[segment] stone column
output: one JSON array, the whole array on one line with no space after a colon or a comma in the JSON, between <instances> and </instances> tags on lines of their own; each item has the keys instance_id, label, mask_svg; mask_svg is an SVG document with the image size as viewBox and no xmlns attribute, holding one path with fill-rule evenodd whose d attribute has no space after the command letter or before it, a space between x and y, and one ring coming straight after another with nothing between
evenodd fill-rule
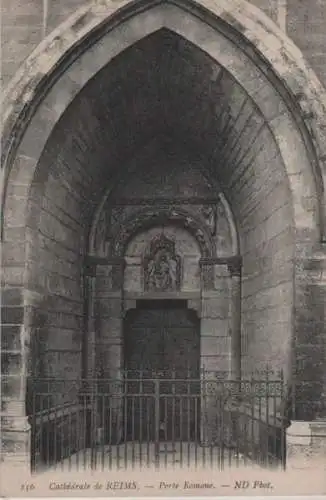
<instances>
[{"instance_id":1,"label":"stone column","mask_svg":"<svg viewBox=\"0 0 326 500\"><path fill-rule=\"evenodd\" d=\"M85 264L84 273L84 298L85 302L84 307L85 320L84 327L83 356L82 373L82 383L80 389L80 404L83 409L82 414L82 420L85 426L85 430L84 439L87 447L94 444L97 415L96 408L96 399L93 397L96 391L96 385L95 380L96 376L95 343L96 332L95 331L94 299L96 272L96 264L91 260L87 259Z\"/></svg>"},{"instance_id":2,"label":"stone column","mask_svg":"<svg viewBox=\"0 0 326 500\"><path fill-rule=\"evenodd\" d=\"M294 357L292 388L292 407L290 413L291 423L286 432L287 469L321 469L325 468L326 444L326 355L325 351L326 329L326 249L321 246L320 251L300 262L296 278L296 292L297 310L295 318ZM324 469L320 474L325 474Z\"/></svg>"},{"instance_id":3,"label":"stone column","mask_svg":"<svg viewBox=\"0 0 326 500\"><path fill-rule=\"evenodd\" d=\"M21 394L21 399L17 398L18 394L13 394L14 386L20 383L21 379L26 376L21 373L16 372L22 368L13 358L4 370L8 370L6 375L2 375L2 388L1 401L2 405L1 428L1 434L2 448L1 452L4 470L8 467L11 474L13 473L13 466L17 467L20 475L29 476L31 472L31 427L29 419L26 415L25 408L25 392ZM26 383L23 382L19 392Z\"/></svg>"},{"instance_id":4,"label":"stone column","mask_svg":"<svg viewBox=\"0 0 326 500\"><path fill-rule=\"evenodd\" d=\"M96 268L94 264L88 266L85 275L86 301L86 311L87 316L86 333L87 336L85 344L84 373L84 377L88 380L93 380L96 376L96 367L95 352L96 342L95 321L94 308L95 296L96 274Z\"/></svg>"},{"instance_id":5,"label":"stone column","mask_svg":"<svg viewBox=\"0 0 326 500\"><path fill-rule=\"evenodd\" d=\"M293 341L294 359L292 375L292 382L294 391L295 411L291 419L311 421L315 419L326 420L326 354L325 350L326 340L326 248L297 264L296 275L296 294L295 333Z\"/></svg>"},{"instance_id":6,"label":"stone column","mask_svg":"<svg viewBox=\"0 0 326 500\"><path fill-rule=\"evenodd\" d=\"M231 352L231 368L230 375L232 380L240 380L241 376L241 268L239 262L233 261L228 264L230 275L230 286L231 290L230 307Z\"/></svg>"},{"instance_id":7,"label":"stone column","mask_svg":"<svg viewBox=\"0 0 326 500\"><path fill-rule=\"evenodd\" d=\"M95 300L96 329L97 333L96 348L96 363L99 370L101 381L101 414L99 419L101 428L98 431L103 434L105 440L107 440L108 431L105 419L108 415L110 410L112 412L111 419L115 434L118 440L121 433L121 399L119 396L123 388L122 368L124 363L122 346L123 342L123 322L124 318L123 303L123 282L125 262L123 258L112 258L110 259L102 259L97 262Z\"/></svg>"},{"instance_id":8,"label":"stone column","mask_svg":"<svg viewBox=\"0 0 326 500\"><path fill-rule=\"evenodd\" d=\"M206 259L201 259L202 283L202 311L201 315L202 365L209 370L225 372L226 378L231 377L239 380L241 373L241 260L237 257Z\"/></svg>"},{"instance_id":9,"label":"stone column","mask_svg":"<svg viewBox=\"0 0 326 500\"><path fill-rule=\"evenodd\" d=\"M102 377L107 378L116 375L123 365L122 353L123 321L124 314L123 307L123 283L124 259L109 259L97 265L96 290L96 306L98 337L97 345L99 354L98 361L101 366Z\"/></svg>"},{"instance_id":10,"label":"stone column","mask_svg":"<svg viewBox=\"0 0 326 500\"><path fill-rule=\"evenodd\" d=\"M12 475L12 466L18 466L20 477L31 474L31 433L30 416L33 411L33 389L30 384L33 366L36 360L31 359L31 344L35 338L38 327L38 312L43 296L37 293L30 292L19 287L4 286L2 292L2 317L1 332L2 336L1 349L2 360L1 365L1 456L3 463L2 467L5 471L7 465L11 470Z\"/></svg>"},{"instance_id":11,"label":"stone column","mask_svg":"<svg viewBox=\"0 0 326 500\"><path fill-rule=\"evenodd\" d=\"M202 442L208 442L219 437L213 435L219 427L216 417L221 415L221 407L223 394L223 382L231 378L240 379L241 371L240 363L241 359L241 317L240 304L241 298L240 267L241 263L239 257L219 258L201 259L202 306L201 310L201 363L203 371L202 392Z\"/></svg>"},{"instance_id":12,"label":"stone column","mask_svg":"<svg viewBox=\"0 0 326 500\"><path fill-rule=\"evenodd\" d=\"M111 372L121 368L122 359L121 354L123 311L123 281L124 259L111 259L91 257L88 260L86 278L88 318L87 325L87 346L85 374L88 378L95 376L103 378L110 378ZM114 345L119 348L111 352L110 363L106 356Z\"/></svg>"},{"instance_id":13,"label":"stone column","mask_svg":"<svg viewBox=\"0 0 326 500\"><path fill-rule=\"evenodd\" d=\"M201 357L202 379L201 418L201 441L203 445L208 445L217 438L216 431L219 427L216 419L219 412L221 385L222 381L227 379L230 368L230 346L229 323L230 300L229 279L229 272L226 263L216 259L201 259L200 263L201 267Z\"/></svg>"},{"instance_id":14,"label":"stone column","mask_svg":"<svg viewBox=\"0 0 326 500\"><path fill-rule=\"evenodd\" d=\"M209 372L219 372L220 376L227 378L230 368L230 338L229 334L230 312L230 298L229 275L227 264L216 259L202 259L200 263L201 265L201 300L202 304L201 311L201 366Z\"/></svg>"}]
</instances>

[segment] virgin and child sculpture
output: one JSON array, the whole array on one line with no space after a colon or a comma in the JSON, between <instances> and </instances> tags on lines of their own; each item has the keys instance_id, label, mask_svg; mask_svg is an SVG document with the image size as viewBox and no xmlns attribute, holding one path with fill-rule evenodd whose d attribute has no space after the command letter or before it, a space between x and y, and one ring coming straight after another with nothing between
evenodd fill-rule
<instances>
[{"instance_id":1,"label":"virgin and child sculpture","mask_svg":"<svg viewBox=\"0 0 326 500\"><path fill-rule=\"evenodd\" d=\"M158 246L158 248L153 249L154 251L147 257L145 267L145 285L147 290L168 291L176 290L179 288L180 276L180 258L175 254L173 242L169 240L162 240Z\"/></svg>"}]
</instances>

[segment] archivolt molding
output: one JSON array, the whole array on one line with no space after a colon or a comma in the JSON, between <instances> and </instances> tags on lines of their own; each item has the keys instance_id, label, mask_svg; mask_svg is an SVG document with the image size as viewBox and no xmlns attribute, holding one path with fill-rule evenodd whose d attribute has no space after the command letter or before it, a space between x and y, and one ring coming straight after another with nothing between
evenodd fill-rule
<instances>
[{"instance_id":1,"label":"archivolt molding","mask_svg":"<svg viewBox=\"0 0 326 500\"><path fill-rule=\"evenodd\" d=\"M164 8L156 23L156 29L163 27L176 30L182 37L187 23L177 27L168 17L167 9L178 8L189 13L221 33L249 57L274 86L285 102L305 141L307 155L315 176L315 187L321 203L326 160L326 95L325 90L304 60L303 56L293 43L265 14L245 0L200 0L195 3L190 0L141 0L134 2L127 0L98 0L80 9L43 41L23 64L4 94L2 131L3 201L10 170L20 154L35 160L35 165L55 124L76 94L99 69L123 49L119 43L111 45L111 54L104 45L103 50L98 46L98 57L90 56L90 67L79 72L79 80L72 82L69 78L69 71L87 51L118 25L123 22L156 7ZM62 98L62 107L53 112L52 121L47 117L46 124L37 123L38 135L38 146L32 145L33 130L24 136L27 142L21 149L21 141L45 97L55 89L55 84L61 78L66 79L66 84L74 89ZM282 152L282 139L276 121L271 127ZM140 35L137 31L128 35L127 45L136 42Z\"/></svg>"},{"instance_id":2,"label":"archivolt molding","mask_svg":"<svg viewBox=\"0 0 326 500\"><path fill-rule=\"evenodd\" d=\"M239 247L238 234L233 214L223 193L219 192L217 197L204 200L200 198L182 199L177 198L162 200L150 200L141 198L136 200L124 200L125 204L112 202L106 194L100 204L94 218L90 233L89 250L90 255L100 255L104 256L117 253L112 249L118 244L119 238L123 238L127 227L129 227L127 239L133 237L134 232L138 226L142 227L142 220L145 227L150 226L152 220L156 223L170 223L180 225L191 232L202 246L201 249L203 256L215 255L221 250L220 245L227 241L227 252L231 255L237 255L240 251ZM221 222L224 227L221 231Z\"/></svg>"},{"instance_id":3,"label":"archivolt molding","mask_svg":"<svg viewBox=\"0 0 326 500\"><path fill-rule=\"evenodd\" d=\"M198 219L191 214L175 208L157 208L153 207L138 211L128 219L124 221L110 237L111 242L110 247L110 253L114 256L124 256L128 244L136 235L145 230L162 225L177 225L187 230L196 240L200 248L202 257L216 256L216 251L215 242L207 227L198 221Z\"/></svg>"}]
</instances>

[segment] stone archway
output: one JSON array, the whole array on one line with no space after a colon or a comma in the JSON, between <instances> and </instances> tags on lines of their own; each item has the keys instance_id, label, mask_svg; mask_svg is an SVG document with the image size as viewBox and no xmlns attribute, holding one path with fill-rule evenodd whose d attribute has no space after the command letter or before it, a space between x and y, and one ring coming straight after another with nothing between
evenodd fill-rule
<instances>
[{"instance_id":1,"label":"stone archway","mask_svg":"<svg viewBox=\"0 0 326 500\"><path fill-rule=\"evenodd\" d=\"M112 236L109 232L105 237L110 241L107 255L95 254L90 258L96 269L93 275L93 285L90 290L91 300L98 309L104 311L108 309L116 312L98 319L99 336L106 338L105 344L111 344L110 335L115 341L122 336L122 324L125 313L131 308L135 307L138 300L160 299L185 300L190 308L194 308L202 319L203 336L214 337L213 319L204 311L209 301L218 321L216 327L225 343L229 344L229 335L233 328L229 323L229 311L232 300L229 293L232 288L232 275L241 269L241 258L238 253L233 254L234 243L232 239L232 231L226 218L223 235L221 221L222 213L214 223L220 230L217 238L209 234L206 218L194 219L192 213L183 209L168 210L157 207L150 210L134 211L133 215L129 215L129 224L123 223L123 231L117 232L110 222L110 210L105 217L107 226L112 228ZM156 276L157 267L160 263L155 254L167 256L165 268L172 258L174 266L171 272ZM201 210L206 214L213 205L195 205L197 211ZM228 359L221 369L227 372L230 368ZM223 247L215 244L224 239L227 245ZM118 365L120 356L115 350L114 358ZM228 358L230 354L225 344L223 351ZM123 217L117 221L117 228L124 221ZM99 243L98 251L104 247ZM215 339L216 347L219 339ZM241 333L237 330L236 335Z\"/></svg>"},{"instance_id":2,"label":"stone archway","mask_svg":"<svg viewBox=\"0 0 326 500\"><path fill-rule=\"evenodd\" d=\"M130 308L136 308L138 301L157 299L186 301L188 308L194 308L201 319L202 343L201 366L209 365L208 369L223 372L227 378L231 375L231 364L235 376L240 377L240 351L231 357L231 344L240 343L239 315L233 302L239 300L235 292L240 296L238 278L233 277L234 271L239 272L241 265L237 235L231 211L218 186L204 174L204 165L201 161L194 170L192 158L187 158L187 167L184 171L183 156L176 153L175 146L170 143L171 151L164 155L164 166L160 151L155 147L147 159L143 152L141 161L133 173L127 166L128 178L121 178L120 186L113 188L99 208L99 213L95 216L91 234L90 250L92 262L97 263L91 300L98 305L99 310L115 310L110 318L104 314L102 319L98 319L99 336L104 344L100 350L102 355L107 350L104 373L107 378L110 372L110 359L115 361L114 369L122 366L122 350L112 347L114 355L110 355L108 346L122 336L124 316ZM178 186L187 186L187 196L178 193ZM155 274L161 268L170 269L171 273ZM165 187L161 183L161 171L166 172ZM168 258L163 263L160 259L160 255ZM174 262L174 270L170 268L170 262ZM170 282L175 275L174 287ZM158 286L162 277L162 287ZM165 150L169 151L166 141ZM234 320L230 320L230 313Z\"/></svg>"},{"instance_id":3,"label":"stone archway","mask_svg":"<svg viewBox=\"0 0 326 500\"><path fill-rule=\"evenodd\" d=\"M221 222L216 219L213 225L220 228L217 239L215 227L202 215L210 212L202 199L188 198L187 203L198 213L195 221L190 210L176 208L172 213L157 206L140 212L125 199L126 206L120 207L120 220L115 220L117 227L124 227L124 232L117 231L111 219L115 209L115 195L106 205L107 213L97 220L102 221L99 233L108 240L106 257L101 252L105 247L96 236L98 255L94 252L91 259L96 267L90 292L97 321L96 336L88 338L89 350L95 345L95 352L88 358L96 360L91 370L98 370L104 381L112 378L125 380L130 402L116 413L124 420L125 438L127 442L136 436L152 442L155 428L147 428L148 420L154 426L154 415L159 416L166 432L161 440L168 442L182 441L187 438L192 442L202 441L202 436L209 434L204 423L211 410L210 402L205 400L205 416L200 407L201 391L200 380L219 378L237 380L240 375L240 350L239 279L234 277L232 266L240 263L239 254L232 255L233 247L231 224L222 232ZM139 394L139 379L144 379L141 389L152 394L154 374L159 378L160 400L159 414L152 406L145 411L139 399L132 403L133 394ZM186 410L180 406L190 386L183 380L187 377L198 381L191 384L192 395ZM171 378L178 378L178 398L173 399ZM227 248L216 245L223 235L228 242ZM103 220L107 220L104 227L112 229L104 235L102 230ZM134 194L139 195L131 178L130 185ZM124 210L129 215L127 224L124 218ZM141 199L136 196L137 204ZM173 419L176 427L174 432Z\"/></svg>"},{"instance_id":4,"label":"stone archway","mask_svg":"<svg viewBox=\"0 0 326 500\"><path fill-rule=\"evenodd\" d=\"M107 165L107 137L98 142L96 136L104 122L90 107L92 78L107 67L109 72L119 64L117 55L141 42L146 49L146 37L156 37L157 47L163 40L196 58L209 67L207 81L214 82L214 93L205 102L207 111L213 109L212 103L217 103L208 125L194 104L194 95L179 109L196 128L182 128L183 138L188 137L188 149L199 128L202 132L195 148L210 150L212 161L207 168L218 171L242 231L240 236L247 287L245 333L244 344L251 362L264 361L254 339L262 340L262 309L266 310L264 340L278 330L278 340L272 346L272 359L278 359L280 352L286 353L281 362L288 370L294 337L304 336L308 316L294 311L308 309L304 297L310 277L304 266L312 260L323 235L322 163L324 159L324 101L322 92L290 42L260 13L244 1L237 10L232 2L212 3L204 0L197 4L185 1L140 3L118 2L91 5L77 13L27 61L6 94L3 137L4 183L2 235L3 239L5 331L4 368L9 376L8 393L12 402L6 402L6 411L13 419L15 430L8 428L16 437L26 430L25 393L30 341L37 333L55 342L54 332L65 330L65 315L69 316L68 336L80 329L83 315L81 269L95 208L103 194L103 178ZM285 309L269 289L264 289L257 261L266 271L264 278L274 276ZM72 117L77 108L80 114L73 138L66 139L65 130L73 130ZM48 267L49 257L60 259L60 272ZM95 125L85 135L83 125L91 115ZM118 161L124 161L119 144L113 141ZM275 223L278 229L268 241L264 236ZM261 303L254 316L250 312L253 299ZM81 353L75 348L73 366L79 366ZM50 366L56 366L54 352L58 352L58 346L53 346ZM151 138L143 134L135 150ZM223 132L231 139L223 145L216 137L224 139ZM147 133L153 133L154 120L148 123ZM276 310L281 324L272 323ZM45 317L44 326L39 327L39 316ZM25 438L17 437L22 446L26 445ZM204 141L208 134L213 138L210 143ZM54 149L59 144L63 145L60 153ZM284 50L275 53L275 44ZM117 122L123 107L113 119ZM169 126L175 131L177 121ZM274 211L276 198L280 203ZM123 23L123 38L119 29ZM135 116L145 111L140 108ZM98 166L91 171L90 164ZM50 193L56 192L56 201Z\"/></svg>"}]
</instances>

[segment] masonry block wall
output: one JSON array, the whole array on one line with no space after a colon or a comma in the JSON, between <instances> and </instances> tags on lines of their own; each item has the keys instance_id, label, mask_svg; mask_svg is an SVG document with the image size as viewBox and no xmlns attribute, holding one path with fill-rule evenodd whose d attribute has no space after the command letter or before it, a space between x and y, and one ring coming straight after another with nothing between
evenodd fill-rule
<instances>
[{"instance_id":1,"label":"masonry block wall","mask_svg":"<svg viewBox=\"0 0 326 500\"><path fill-rule=\"evenodd\" d=\"M31 242L28 252L29 289L40 292L40 297L33 300L33 307L45 314L47 323L41 335L51 343L46 348L45 359L53 361L55 368L51 375L59 373L75 359L72 376L77 376L80 365L76 361L81 358L82 300L81 265L87 242L87 232L95 210L109 183L117 182L115 167L121 168L133 154L124 144L130 144L139 150L157 130L158 117L165 116L171 128L190 136L210 125L212 133L203 135L207 141L196 146L203 149L193 168L193 176L202 166L202 158L210 154L210 160L205 167L210 175L222 181L238 224L240 236L240 251L244 258L242 291L243 295L242 314L245 354L248 370L264 367L266 363L278 359L281 366L288 361L284 359L285 347L291 337L291 241L291 220L286 176L280 167L282 162L268 127L249 98L225 71L219 76L220 67L210 59L169 34L160 33L151 40L142 41L133 58L132 49L101 72L76 98L57 125L41 157L31 194L29 228ZM182 176L171 182L163 181L165 196L176 196L180 193L196 194L198 175L190 186L189 173L190 141L183 143L185 135L180 135L179 142L189 154L181 162L183 166ZM64 78L52 108L43 110L44 121L59 109L64 95L75 91L80 69L73 76ZM258 75L253 81L261 101L265 99L266 88ZM265 106L271 119L282 111L276 100ZM138 95L138 113L131 115L136 123L131 123L130 111L132 95ZM126 66L130 72L137 72L137 81L124 78ZM138 116L149 117L145 127L139 128ZM213 99L214 105L207 101L198 107L203 90L207 99ZM161 44L178 48L175 52L162 51ZM62 331L67 333L67 347L57 347L64 338ZM186 124L177 122L177 116L187 116ZM146 97L143 92L150 80L152 86ZM179 186L179 192L168 193L171 186ZM272 278L266 291L264 277ZM129 99L118 99L118 90ZM169 79L175 77L178 85L172 85ZM196 131L186 128L196 123ZM155 97L160 90L160 101ZM180 104L180 113L174 112ZM37 141L37 135L29 140Z\"/></svg>"},{"instance_id":2,"label":"masonry block wall","mask_svg":"<svg viewBox=\"0 0 326 500\"><path fill-rule=\"evenodd\" d=\"M279 0L250 0L251 3L262 10L265 13L275 22L277 23L278 21L278 14L279 4L280 4Z\"/></svg>"},{"instance_id":3,"label":"masonry block wall","mask_svg":"<svg viewBox=\"0 0 326 500\"><path fill-rule=\"evenodd\" d=\"M99 370L98 375L108 379L117 377L123 366L124 361L123 356L123 320L124 316L123 291L123 283L122 279L123 273L123 269L121 269L121 275L120 285L115 286L112 280L112 274L114 265L104 265L97 266L96 287L94 298L94 311L97 317L97 320L95 325L96 335L95 357L97 369ZM88 338L84 340L88 343Z\"/></svg>"},{"instance_id":4,"label":"masonry block wall","mask_svg":"<svg viewBox=\"0 0 326 500\"><path fill-rule=\"evenodd\" d=\"M315 0L308 3L301 0L287 0L287 34L301 50L310 65L322 82L326 87L326 56L325 52L326 40L326 3L321 0Z\"/></svg>"},{"instance_id":5,"label":"masonry block wall","mask_svg":"<svg viewBox=\"0 0 326 500\"><path fill-rule=\"evenodd\" d=\"M29 453L28 421L23 415L31 415L35 410L57 408L66 403L71 410L71 422L83 421L85 414L75 416L79 412L77 398L82 372L84 341L84 290L83 269L88 227L93 210L91 196L87 191L92 174L87 167L89 160L89 141L94 140L98 127L88 105L78 105L87 115L89 128L83 123L76 124L74 109L62 128L57 127L40 160L34 176L31 188L20 179L20 194L29 197L28 211L23 215L19 210L7 213L12 229L7 232L5 245L12 246L10 234L16 234L17 230L24 231L23 240L25 245L17 246L2 263L7 270L2 276L5 287L2 299L3 340L2 345L2 409L4 413L2 423L5 427L3 442L5 452L25 455ZM76 442L69 444L74 448L85 439L82 430L75 432ZM21 275L25 283L25 291L21 292L21 282L16 271L17 267L26 270ZM66 415L60 424L64 436L69 434L65 427L70 417ZM17 228L17 220L22 215L26 220L24 229ZM54 112L61 104L59 97L54 106L48 113ZM32 435L37 434L40 430L33 428ZM52 377L52 384L43 379ZM41 398L36 396L40 392L46 394ZM35 458L42 450L35 450ZM21 357L22 352L27 355L25 360ZM96 151L101 154L101 145ZM12 394L18 395L16 401Z\"/></svg>"},{"instance_id":6,"label":"masonry block wall","mask_svg":"<svg viewBox=\"0 0 326 500\"><path fill-rule=\"evenodd\" d=\"M2 38L3 42L2 57L2 81L5 86L17 70L22 61L29 55L42 40L46 36L79 7L86 4L83 0L3 0L1 9L2 21ZM325 31L326 7L324 2L319 0L310 0L309 4L300 0L250 0L254 5L262 10L276 23L282 23L280 9L285 6L285 22L287 33L302 51L308 61L323 83L326 84L326 56L323 48L326 44L325 37Z\"/></svg>"},{"instance_id":7,"label":"masonry block wall","mask_svg":"<svg viewBox=\"0 0 326 500\"><path fill-rule=\"evenodd\" d=\"M201 364L203 369L209 371L219 371L226 378L231 376L231 352L232 318L231 320L232 308L231 282L229 270L226 265L215 265L212 269L214 277L213 280L213 286L207 286L204 275L202 277L201 310ZM214 378L214 374L212 373L207 375L208 379L210 377Z\"/></svg>"},{"instance_id":8,"label":"masonry block wall","mask_svg":"<svg viewBox=\"0 0 326 500\"><path fill-rule=\"evenodd\" d=\"M87 167L89 160L89 142L96 132L98 126L86 102L82 108L87 115L89 128L82 123L76 124L73 110L62 129L57 128L40 161L30 193L29 211L27 226L28 242L26 250L26 285L31 294L25 313L30 316L28 323L33 333L33 343L31 347L31 375L67 380L80 380L82 370L84 323L84 292L83 269L88 227L92 204L86 191L92 174ZM65 391L52 391L51 399L53 404L62 404L75 398L78 387ZM69 383L63 385L68 389Z\"/></svg>"},{"instance_id":9,"label":"masonry block wall","mask_svg":"<svg viewBox=\"0 0 326 500\"><path fill-rule=\"evenodd\" d=\"M295 373L295 378L296 382L295 387L296 411L292 418L299 420L311 420L316 417L322 418L325 414L326 406L326 378L324 366L326 357L325 328L325 309L326 297L324 285L325 283L325 261L315 260L307 261L306 266L310 271L310 275L301 290L299 291L302 308L298 313L297 321L300 326L294 339Z\"/></svg>"},{"instance_id":10,"label":"masonry block wall","mask_svg":"<svg viewBox=\"0 0 326 500\"><path fill-rule=\"evenodd\" d=\"M170 222L137 232L137 222L141 221L141 215L145 205L137 205L136 200L149 201L148 210L154 213L163 208L152 204L155 199L169 199L177 211L182 198L189 199L198 197L198 204L181 206L181 210L189 214L196 214L204 225L212 223L205 218L205 209L212 209L211 205L201 206L199 200L208 196L217 200L220 195L218 191L212 190L203 172L203 166L199 160L192 159L175 144L161 143L157 140L144 149L137 160L133 160L128 168L129 174L128 179L115 189L110 195L103 209L107 214L99 217L99 229L95 232L108 240L105 245L99 236L95 236L97 254L103 257L103 248L108 248L107 259L114 248L114 239L115 229L113 223L119 215L122 224L124 217L134 218L134 234L124 254L125 266L123 284L123 300L135 304L136 299L144 297L144 284L143 259L149 249L151 241L163 231L165 236L174 240L176 253L181 257L181 294L200 303L202 345L201 356L202 366L209 370L229 371L230 367L230 300L229 273L223 269L215 273L215 285L212 290L206 293L199 262L202 255L195 237L186 230ZM118 345L123 343L121 321L107 312L119 298L112 290L108 271L101 265L101 276L98 281L101 292L97 299L102 313L99 318L100 346L104 362L103 369L106 374L122 360ZM229 257L237 251L227 215L220 201L213 222L216 227L212 229L216 240L216 256ZM102 297L104 280L107 284L106 300ZM107 221L106 234L102 229L103 220ZM126 205L122 208L119 200L125 200ZM210 269L214 274L214 266Z\"/></svg>"},{"instance_id":11,"label":"masonry block wall","mask_svg":"<svg viewBox=\"0 0 326 500\"><path fill-rule=\"evenodd\" d=\"M222 151L222 161L217 158L219 175L224 174L223 184L237 222L240 242L240 251L243 259L241 292L242 298L241 312L242 316L242 357L244 373L265 369L269 363L276 372L290 363L288 357L291 350L292 309L294 297L293 284L294 241L291 196L287 175L280 167L282 160L268 127L264 126L262 117L253 113L252 103L247 101L225 76L221 82L230 105L229 112L232 117L232 129L228 131ZM275 108L270 107L271 120L278 114L276 101Z\"/></svg>"},{"instance_id":12,"label":"masonry block wall","mask_svg":"<svg viewBox=\"0 0 326 500\"><path fill-rule=\"evenodd\" d=\"M143 38L161 19L160 9L142 13L141 19L129 19L132 29L122 31L128 42L140 41L93 76L107 61L121 32L110 31L98 46L94 45L60 76L33 116L10 173L4 218L4 265L3 280L6 286L3 316L5 325L4 374L10 374L5 409L14 408L8 419L24 407L23 394L26 346L38 350L37 358L54 362L55 367L51 374L61 374L71 361L81 358L79 329L82 316L82 264L95 209L109 186L115 185L124 165L153 137L165 133L177 139L185 150L207 159L205 169L217 185L219 179L237 222L240 239L240 251L243 256L242 291L243 344L245 349L245 369L249 371L277 358L286 367L292 333L291 311L307 310L312 302L324 302L322 277L314 283L313 274L304 272L320 235L318 229L319 192L314 184L312 162L286 100L266 76L262 67L218 30L209 30L194 16L185 24L185 11L165 5L171 12L164 17L164 26L172 27ZM284 51L267 54L297 98L296 88L309 87L309 95L317 115L320 110L313 98L315 86L294 63L294 85L286 60L288 47L275 37ZM309 328L309 314L297 314L295 328L297 337L296 352L304 359L304 348L323 347L323 313L318 309L315 340L306 341L304 327ZM47 48L55 60L68 37L67 33L53 46ZM32 91L19 102L12 96L12 106L19 106L21 102L31 104ZM37 79L39 67L32 65L27 75ZM306 354L304 364L307 378L312 364ZM89 82L69 106L70 98L76 95L89 77ZM317 362L314 374L322 380L321 367ZM66 335L68 339L68 350L60 351ZM36 163L38 167L29 192L29 185ZM46 374L47 362L37 368ZM323 265L318 261L318 273L324 273ZM173 32L177 25L184 38ZM55 127L55 122L65 109L64 115ZM302 111L301 123L308 120ZM294 262L297 271L293 282ZM73 375L80 373L74 366ZM16 395L9 401L11 391ZM10 61L5 54L4 63ZM265 327L262 332L262 316Z\"/></svg>"},{"instance_id":13,"label":"masonry block wall","mask_svg":"<svg viewBox=\"0 0 326 500\"><path fill-rule=\"evenodd\" d=\"M222 134L226 133L223 124L232 122L232 127L227 127L227 136L222 147L223 164L218 156L214 168L218 165L217 174L222 179L237 222L240 239L240 252L243 257L241 322L242 326L242 365L245 373L264 369L270 364L274 370L289 368L291 344L293 300L293 280L294 238L292 226L291 198L286 174L280 168L281 160L270 132L258 115L253 115L252 104L225 75L220 82L227 105L220 114L218 126ZM163 143L161 147L154 146L129 168L130 180L118 192L122 199L146 197L153 200L157 197L178 198L181 185L182 192L190 196L212 196L215 192L202 187L199 171L208 167L198 161L191 167L191 160L171 153L162 156L162 151L168 151L168 146ZM226 297L230 295L230 276L223 284L225 270L216 266L215 273L219 276L213 289L202 291L202 331L204 335L221 335L215 358L206 354L205 363L208 369L228 370L230 347L230 310L222 313L219 303L221 296ZM141 269L141 241L136 238L128 252L125 273L125 290L130 294L139 292L143 287ZM232 255L233 249L229 230L225 229L225 218L222 212L216 217L219 225L216 235L217 256ZM125 211L131 214L135 207L131 206ZM188 290L196 290L192 284ZM111 238L107 236L108 246ZM100 248L106 247L99 242ZM191 275L188 267L187 276Z\"/></svg>"}]
</instances>

